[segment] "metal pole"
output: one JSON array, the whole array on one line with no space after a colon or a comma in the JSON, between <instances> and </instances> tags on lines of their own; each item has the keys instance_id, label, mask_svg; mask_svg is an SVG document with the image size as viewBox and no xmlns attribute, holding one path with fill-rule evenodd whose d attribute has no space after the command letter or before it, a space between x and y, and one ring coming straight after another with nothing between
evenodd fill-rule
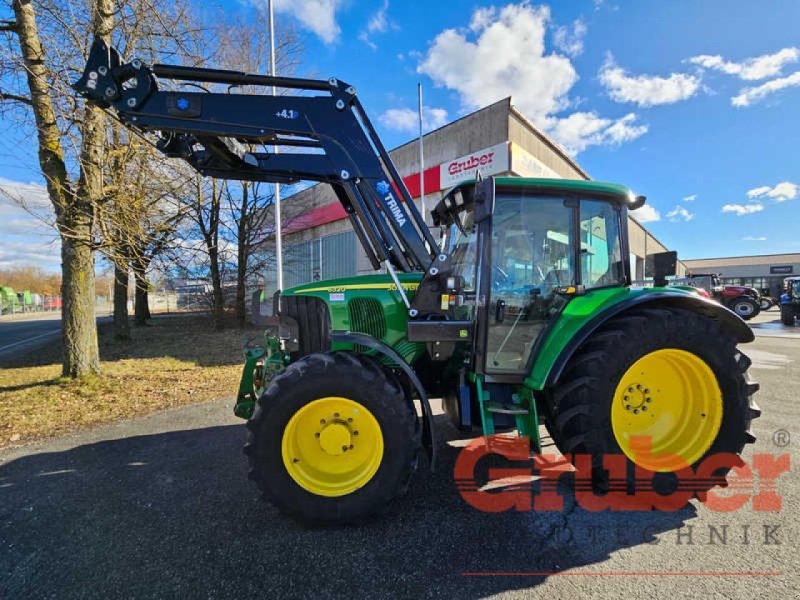
<instances>
[{"instance_id":1,"label":"metal pole","mask_svg":"<svg viewBox=\"0 0 800 600\"><path fill-rule=\"evenodd\" d=\"M281 224L281 203L280 184L274 183L274 190L275 217L276 229L276 252L277 274L277 289L283 289L282 239ZM274 77L276 75L275 62L274 25L272 0L268 0L268 11L270 46L270 75ZM272 96L277 95L276 87L272 85ZM276 155L279 151L279 148L275 145L272 150Z\"/></svg>"},{"instance_id":2,"label":"metal pole","mask_svg":"<svg viewBox=\"0 0 800 600\"><path fill-rule=\"evenodd\" d=\"M418 101L419 123L419 157L420 179L420 187L421 209L423 219L427 224L427 215L424 184L424 162L423 139L423 111L422 88L421 83L418 83Z\"/></svg>"}]
</instances>

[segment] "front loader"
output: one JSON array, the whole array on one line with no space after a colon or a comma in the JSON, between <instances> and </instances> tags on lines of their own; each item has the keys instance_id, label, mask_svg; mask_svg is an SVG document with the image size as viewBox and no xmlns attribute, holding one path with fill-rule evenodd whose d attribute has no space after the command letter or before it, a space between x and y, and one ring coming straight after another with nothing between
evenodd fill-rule
<instances>
[{"instance_id":1,"label":"front loader","mask_svg":"<svg viewBox=\"0 0 800 600\"><path fill-rule=\"evenodd\" d=\"M310 283L277 292L263 345L248 347L235 413L247 421L250 477L277 508L307 523L352 523L377 513L408 487L421 448L436 463L434 423L429 398L441 397L444 410L460 430L488 435L511 429L530 440L532 451L540 451L539 424L544 423L560 451L589 470L596 488L610 489L605 457L623 458L627 466L624 489L635 493L643 472L675 489L679 472L715 453L740 454L745 444L754 441L749 423L761 413L751 398L759 386L748 379L749 360L736 346L753 340L753 333L735 313L691 291L662 285L651 288L632 288L626 216L645 202L620 185L587 181L493 177L462 184L447 192L431 213L442 234L440 243L430 233L351 86L336 79L321 81L122 61L117 52L97 40L75 90L138 133L150 139L168 156L182 159L203 175L228 179L288 183L307 179L332 185L376 274ZM276 96L235 91L273 85L303 94ZM726 466L695 485L699 494L725 480Z\"/></svg>"}]
</instances>

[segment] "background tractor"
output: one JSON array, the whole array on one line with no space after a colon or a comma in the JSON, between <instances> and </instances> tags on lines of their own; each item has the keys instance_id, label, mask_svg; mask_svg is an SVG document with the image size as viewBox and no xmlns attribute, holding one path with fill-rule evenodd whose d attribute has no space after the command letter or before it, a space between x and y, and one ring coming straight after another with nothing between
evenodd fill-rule
<instances>
[{"instance_id":1,"label":"background tractor","mask_svg":"<svg viewBox=\"0 0 800 600\"><path fill-rule=\"evenodd\" d=\"M784 292L780 297L781 320L784 325L794 325L797 318L800 317L800 277L789 277L784 280Z\"/></svg>"},{"instance_id":2,"label":"background tractor","mask_svg":"<svg viewBox=\"0 0 800 600\"><path fill-rule=\"evenodd\" d=\"M722 285L718 274L697 274L693 273L688 275L686 279L689 284L703 288L716 300L733 311L744 320L750 320L759 314L762 309L762 299L759 291L754 288L742 286Z\"/></svg>"},{"instance_id":3,"label":"background tractor","mask_svg":"<svg viewBox=\"0 0 800 600\"><path fill-rule=\"evenodd\" d=\"M306 523L352 523L374 514L407 489L421 447L436 462L435 426L429 398L441 397L445 412L461 430L489 435L512 428L530 440L532 450L540 451L539 425L543 420L560 451L574 460L583 455L595 486L607 490L611 485L603 457L620 457L630 467L623 485L629 492L642 486L642 473L650 475L654 485L676 486L676 473L714 453L738 454L754 438L748 428L759 411L752 398L758 386L746 375L750 362L736 344L753 340L753 333L735 313L689 290L666 287L631 289L626 213L645 204L623 185L554 179L488 178L460 185L447 192L431 213L442 240L432 237L351 86L338 80L319 81L123 61L115 51L96 41L76 90L137 132L152 139L167 156L181 158L205 176L285 183L306 179L331 184L377 274L316 282L277 292L263 345L248 345L235 413L246 420L249 473L268 501ZM159 90L160 79L226 86L217 92ZM278 86L305 94L277 96L234 93L239 86ZM723 481L727 467L702 482L699 491Z\"/></svg>"}]
</instances>

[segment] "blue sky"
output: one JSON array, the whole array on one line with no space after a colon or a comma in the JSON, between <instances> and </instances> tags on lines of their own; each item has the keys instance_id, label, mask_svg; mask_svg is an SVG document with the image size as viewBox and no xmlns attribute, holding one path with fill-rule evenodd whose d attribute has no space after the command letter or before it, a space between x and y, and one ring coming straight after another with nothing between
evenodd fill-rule
<instances>
[{"instance_id":1,"label":"blue sky","mask_svg":"<svg viewBox=\"0 0 800 600\"><path fill-rule=\"evenodd\" d=\"M800 251L800 239L791 228L800 205L800 120L797 115L800 104L800 3L791 0L754 3L721 0L656 2L652 1L575 0L555 3L403 2L392 0L275 0L276 21L296 28L306 46L297 75L323 77L334 75L354 85L388 147L393 147L415 136L417 81L423 84L428 125L432 128L506 96L539 127L569 150L594 179L620 182L649 197L648 208L638 214L655 235L684 258ZM0 162L0 176L8 180L38 181L34 169L20 167L21 159L5 155ZM227 3L231 10L251 10L265 3L244 4L235 0Z\"/></svg>"}]
</instances>

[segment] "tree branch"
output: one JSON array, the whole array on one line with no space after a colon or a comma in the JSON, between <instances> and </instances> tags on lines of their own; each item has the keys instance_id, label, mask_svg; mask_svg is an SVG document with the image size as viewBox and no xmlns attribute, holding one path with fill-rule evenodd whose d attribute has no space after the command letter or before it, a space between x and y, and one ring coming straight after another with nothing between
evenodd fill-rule
<instances>
[{"instance_id":1,"label":"tree branch","mask_svg":"<svg viewBox=\"0 0 800 600\"><path fill-rule=\"evenodd\" d=\"M29 106L33 106L32 100L27 97L11 93L3 92L5 91L0 90L0 101L14 101L22 103Z\"/></svg>"}]
</instances>

